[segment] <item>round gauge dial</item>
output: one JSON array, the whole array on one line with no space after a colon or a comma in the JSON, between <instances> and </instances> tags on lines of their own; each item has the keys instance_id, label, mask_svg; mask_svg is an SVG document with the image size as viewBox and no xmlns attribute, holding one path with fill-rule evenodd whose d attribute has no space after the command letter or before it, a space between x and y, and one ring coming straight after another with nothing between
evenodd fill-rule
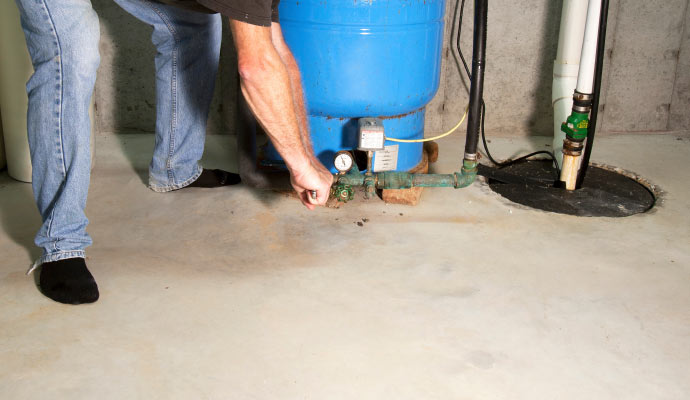
<instances>
[{"instance_id":1,"label":"round gauge dial","mask_svg":"<svg viewBox=\"0 0 690 400\"><path fill-rule=\"evenodd\" d=\"M334 160L334 165L336 169L340 172L346 172L350 170L354 165L354 161L353 157L351 153L347 151L341 151L336 154Z\"/></svg>"}]
</instances>

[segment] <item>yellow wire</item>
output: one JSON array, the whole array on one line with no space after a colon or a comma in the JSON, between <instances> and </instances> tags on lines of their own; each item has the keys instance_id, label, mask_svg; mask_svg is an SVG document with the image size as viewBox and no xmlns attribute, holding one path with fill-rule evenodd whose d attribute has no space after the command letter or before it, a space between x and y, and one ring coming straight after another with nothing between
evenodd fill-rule
<instances>
[{"instance_id":1,"label":"yellow wire","mask_svg":"<svg viewBox=\"0 0 690 400\"><path fill-rule=\"evenodd\" d=\"M463 116L459 122L450 130L442 134L435 137L420 139L413 140L403 139L397 139L386 137L386 141L398 142L407 143L415 143L431 141L443 138L453 133L465 120L467 116L469 104L465 109Z\"/></svg>"}]
</instances>

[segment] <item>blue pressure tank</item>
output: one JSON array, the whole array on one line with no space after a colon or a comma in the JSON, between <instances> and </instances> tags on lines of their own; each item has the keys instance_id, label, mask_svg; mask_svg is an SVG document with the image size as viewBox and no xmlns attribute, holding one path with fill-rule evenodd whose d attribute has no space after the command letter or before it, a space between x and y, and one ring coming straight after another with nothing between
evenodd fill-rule
<instances>
[{"instance_id":1,"label":"blue pressure tank","mask_svg":"<svg viewBox=\"0 0 690 400\"><path fill-rule=\"evenodd\" d=\"M362 117L378 117L382 119L387 137L403 139L421 139L424 135L424 119L425 107L435 95L439 84L445 0L282 0L279 9L281 25L285 39L296 59L301 71L311 135L315 152L322 163L333 171L333 156L337 151L356 149L358 140L358 119ZM376 157L385 157L378 151L375 156L374 169L406 171L418 165L422 159L422 143L395 143L387 140L386 163L377 163ZM267 158L279 159L277 152L270 145L266 153Z\"/></svg>"}]
</instances>

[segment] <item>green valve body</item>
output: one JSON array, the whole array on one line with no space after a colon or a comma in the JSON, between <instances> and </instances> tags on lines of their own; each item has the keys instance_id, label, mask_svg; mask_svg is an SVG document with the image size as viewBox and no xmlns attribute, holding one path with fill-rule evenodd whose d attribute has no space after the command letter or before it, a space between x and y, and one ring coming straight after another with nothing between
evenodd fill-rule
<instances>
[{"instance_id":1,"label":"green valve body","mask_svg":"<svg viewBox=\"0 0 690 400\"><path fill-rule=\"evenodd\" d=\"M561 126L561 131L565 132L567 137L572 140L580 142L584 140L587 136L589 123L588 117L589 117L588 113L581 113L574 111Z\"/></svg>"},{"instance_id":2,"label":"green valve body","mask_svg":"<svg viewBox=\"0 0 690 400\"><path fill-rule=\"evenodd\" d=\"M354 198L354 192L352 186L344 184L339 184L334 186L333 187L333 196L340 202L348 202Z\"/></svg>"}]
</instances>

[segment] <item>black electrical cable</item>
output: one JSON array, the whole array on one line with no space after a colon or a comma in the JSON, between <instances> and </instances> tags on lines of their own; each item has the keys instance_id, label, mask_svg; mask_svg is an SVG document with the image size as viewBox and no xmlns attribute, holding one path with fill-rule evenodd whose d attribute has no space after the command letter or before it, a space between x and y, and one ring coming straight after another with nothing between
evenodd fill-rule
<instances>
[{"instance_id":1,"label":"black electrical cable","mask_svg":"<svg viewBox=\"0 0 690 400\"><path fill-rule=\"evenodd\" d=\"M542 154L548 155L552 159L555 166L555 171L557 176L557 180L560 179L560 169L557 160L552 152L544 150L533 152L515 159L502 162L500 162L494 159L489 150L486 139L485 128L485 122L486 106L484 101L482 98L480 122L481 130L481 135L483 146L487 156L492 163L500 168L504 168L526 160L531 157ZM471 82L471 76L472 76L467 63L461 49L461 36L464 12L465 2L466 0L460 0L460 12L458 22L458 31L456 41L456 48L463 65L466 75Z\"/></svg>"},{"instance_id":2,"label":"black electrical cable","mask_svg":"<svg viewBox=\"0 0 690 400\"><path fill-rule=\"evenodd\" d=\"M599 25L596 55L595 73L593 85L593 100L589 123L587 138L580 170L576 182L576 189L581 188L588 169L590 157L592 149L597 126L598 113L604 61L605 47L605 41L607 29L607 23L609 7L609 0L602 0Z\"/></svg>"}]
</instances>

